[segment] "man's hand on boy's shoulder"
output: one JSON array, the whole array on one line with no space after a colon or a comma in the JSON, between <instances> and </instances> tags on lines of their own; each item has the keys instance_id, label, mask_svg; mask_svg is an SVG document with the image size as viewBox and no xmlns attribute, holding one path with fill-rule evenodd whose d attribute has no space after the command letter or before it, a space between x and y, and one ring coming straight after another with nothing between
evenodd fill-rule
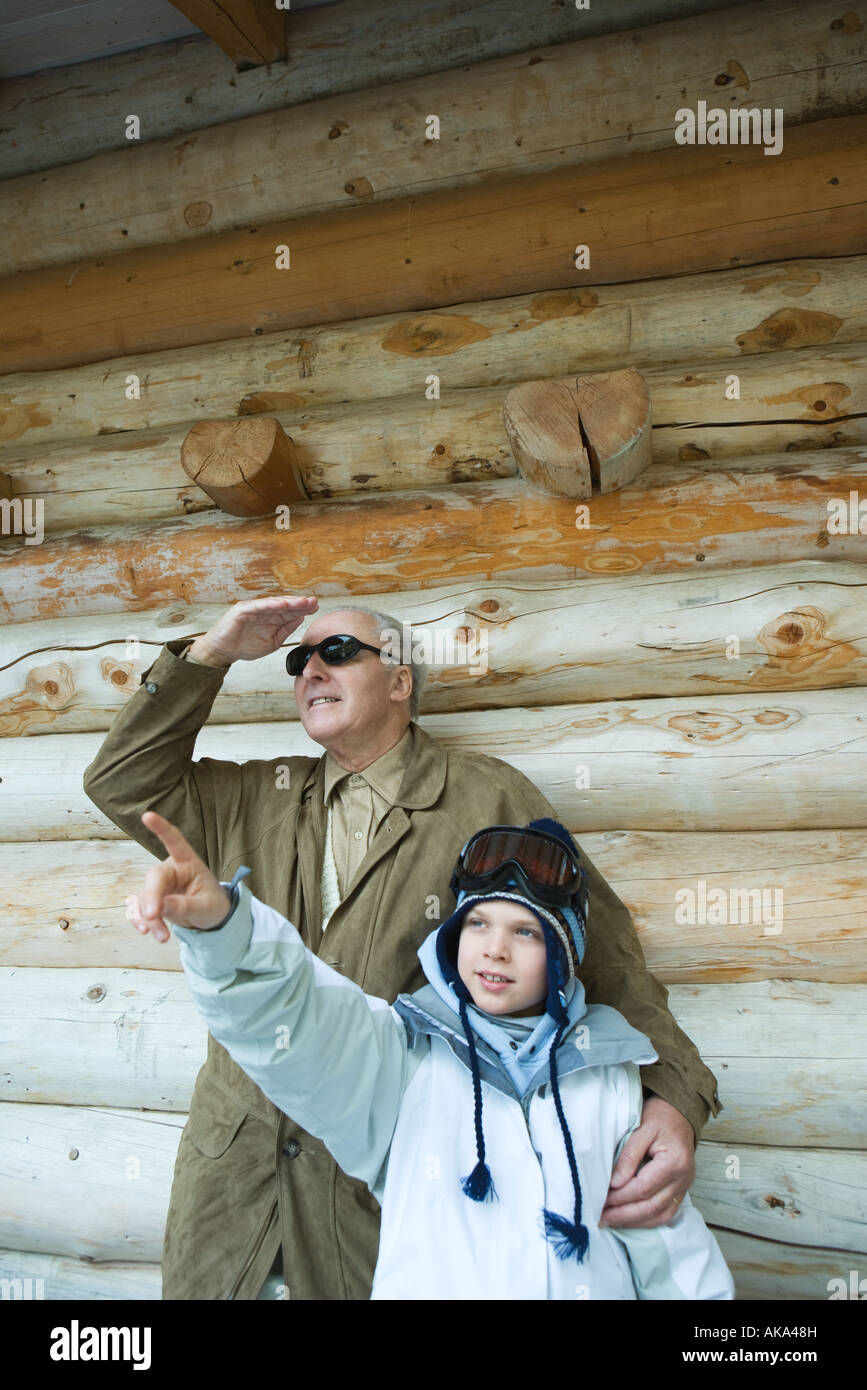
<instances>
[{"instance_id":1,"label":"man's hand on boy's shoulder","mask_svg":"<svg viewBox=\"0 0 867 1390\"><path fill-rule=\"evenodd\" d=\"M629 1228L651 1228L672 1221L695 1176L695 1135L692 1125L675 1107L659 1096L652 1095L644 1103L641 1123L624 1145L614 1170L600 1225Z\"/></svg>"}]
</instances>

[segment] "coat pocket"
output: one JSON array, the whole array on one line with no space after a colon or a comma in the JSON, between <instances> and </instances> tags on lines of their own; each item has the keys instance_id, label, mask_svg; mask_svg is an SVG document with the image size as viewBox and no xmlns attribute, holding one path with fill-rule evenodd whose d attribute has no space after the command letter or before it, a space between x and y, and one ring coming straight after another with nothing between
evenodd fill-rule
<instances>
[{"instance_id":1,"label":"coat pocket","mask_svg":"<svg viewBox=\"0 0 867 1390\"><path fill-rule=\"evenodd\" d=\"M218 1159L225 1153L236 1136L248 1113L243 1104L208 1077L204 1076L196 1086L188 1120L184 1130L184 1138L206 1157Z\"/></svg>"}]
</instances>

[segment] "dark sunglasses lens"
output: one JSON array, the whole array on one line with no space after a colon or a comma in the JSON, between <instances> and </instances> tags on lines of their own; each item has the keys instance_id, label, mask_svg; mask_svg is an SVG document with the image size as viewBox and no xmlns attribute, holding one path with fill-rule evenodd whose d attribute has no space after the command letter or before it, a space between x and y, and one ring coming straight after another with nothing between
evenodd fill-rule
<instances>
[{"instance_id":1,"label":"dark sunglasses lens","mask_svg":"<svg viewBox=\"0 0 867 1390\"><path fill-rule=\"evenodd\" d=\"M320 653L324 661L328 664L339 664L352 658L359 650L359 644L357 639L351 636L333 636L321 644Z\"/></svg>"},{"instance_id":2,"label":"dark sunglasses lens","mask_svg":"<svg viewBox=\"0 0 867 1390\"><path fill-rule=\"evenodd\" d=\"M289 674L295 677L301 674L312 654L316 651L327 664L339 664L352 658L360 649L359 640L350 635L334 635L315 645L300 645L289 653L286 663Z\"/></svg>"},{"instance_id":3,"label":"dark sunglasses lens","mask_svg":"<svg viewBox=\"0 0 867 1390\"><path fill-rule=\"evenodd\" d=\"M306 645L302 645L292 650L288 655L286 661L287 672L292 676L296 677L301 674L306 664L313 652L314 648Z\"/></svg>"}]
</instances>

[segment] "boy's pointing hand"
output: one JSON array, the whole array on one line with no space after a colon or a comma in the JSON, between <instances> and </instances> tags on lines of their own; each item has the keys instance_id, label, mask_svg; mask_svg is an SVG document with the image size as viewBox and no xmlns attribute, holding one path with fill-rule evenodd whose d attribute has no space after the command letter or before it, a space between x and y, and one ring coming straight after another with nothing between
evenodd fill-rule
<instances>
[{"instance_id":1,"label":"boy's pointing hand","mask_svg":"<svg viewBox=\"0 0 867 1390\"><path fill-rule=\"evenodd\" d=\"M142 933L150 932L157 940L166 941L170 933L165 918L181 927L209 930L221 923L230 909L230 896L177 828L156 812L150 811L141 816L144 826L159 838L168 852L168 858L148 869L140 895L131 894L127 899L126 915Z\"/></svg>"}]
</instances>

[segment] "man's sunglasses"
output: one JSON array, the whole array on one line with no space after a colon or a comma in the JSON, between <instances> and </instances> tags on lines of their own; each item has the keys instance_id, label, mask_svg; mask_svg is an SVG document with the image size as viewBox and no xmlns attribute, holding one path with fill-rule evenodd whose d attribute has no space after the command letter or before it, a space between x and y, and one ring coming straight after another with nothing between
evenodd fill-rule
<instances>
[{"instance_id":1,"label":"man's sunglasses","mask_svg":"<svg viewBox=\"0 0 867 1390\"><path fill-rule=\"evenodd\" d=\"M380 654L382 649L363 642L353 635L340 634L327 637L315 645L299 645L289 652L286 659L286 668L291 677L297 677L303 672L309 659L316 652L327 665L338 665L353 659L362 649Z\"/></svg>"}]
</instances>

